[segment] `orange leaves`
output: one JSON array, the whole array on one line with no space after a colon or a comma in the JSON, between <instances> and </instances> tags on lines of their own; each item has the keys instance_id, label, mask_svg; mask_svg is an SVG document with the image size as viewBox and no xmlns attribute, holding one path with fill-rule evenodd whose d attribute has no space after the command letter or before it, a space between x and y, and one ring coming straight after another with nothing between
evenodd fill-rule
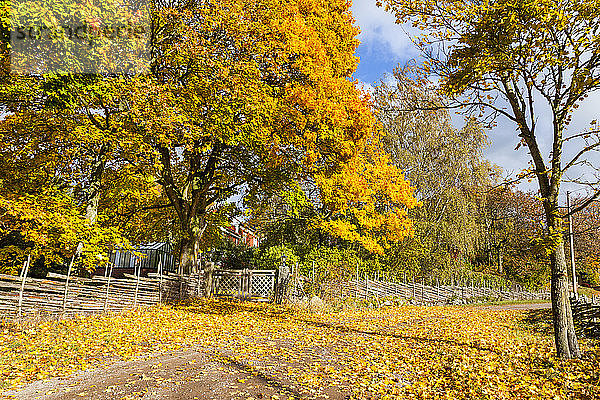
<instances>
[{"instance_id":1,"label":"orange leaves","mask_svg":"<svg viewBox=\"0 0 600 400\"><path fill-rule=\"evenodd\" d=\"M25 327L0 328L0 387L10 387L48 376L65 376L74 371L116 359L129 359L139 354L191 346L220 355L249 367L254 372L291 384L308 397L324 388L350 393L353 399L381 398L452 399L531 399L597 398L600 388L597 366L600 355L597 348L587 346L585 359L576 361L562 361L554 358L551 337L540 335L528 327L525 313L515 311L498 311L469 307L388 307L376 309L348 308L339 312L327 311L311 313L304 310L264 305L199 301L181 306L141 309L118 315L105 315L44 323L29 329Z\"/></svg>"},{"instance_id":2,"label":"orange leaves","mask_svg":"<svg viewBox=\"0 0 600 400\"><path fill-rule=\"evenodd\" d=\"M413 233L412 222L408 217L407 210L417 206L418 202L413 195L414 190L404 178L401 171L390 162L388 155L378 148L377 137L373 135L349 162L343 165L340 171L331 175L322 174L317 179L322 202L337 215L334 219L320 222L321 227L326 231L345 240L361 243L364 248L371 252L382 253L387 246Z\"/></svg>"},{"instance_id":3,"label":"orange leaves","mask_svg":"<svg viewBox=\"0 0 600 400\"><path fill-rule=\"evenodd\" d=\"M63 204L64 214L72 216L71 210L96 207L93 214L114 222L94 229L117 226L133 240L155 236L165 237L173 224L187 237L213 207L226 201L240 189L259 193L292 181L311 181L319 174L325 201L336 214L346 213L359 221L331 222L329 230L378 251L382 246L378 238L391 231L390 241L410 231L403 208L412 206L409 191L402 178L370 143L374 120L369 105L349 78L356 67L357 28L353 25L348 1L342 0L241 0L225 0L217 2L189 2L151 10L154 32L149 45L152 55L151 73L122 76L112 74L88 76L68 75L39 76L26 92L34 98L50 98L53 106L39 112L31 106L35 121L48 119L59 127L48 135L69 137L69 149L53 147L51 157L40 162L45 168L56 162L73 170L49 173L45 188L58 181L63 194L69 193L71 205ZM23 111L16 110L20 130L15 136L35 135ZM79 218L71 218L71 226L81 226ZM146 215L147 221L141 221L137 215ZM39 243L48 242L40 234ZM162 218L154 218L162 209Z\"/></svg>"}]
</instances>

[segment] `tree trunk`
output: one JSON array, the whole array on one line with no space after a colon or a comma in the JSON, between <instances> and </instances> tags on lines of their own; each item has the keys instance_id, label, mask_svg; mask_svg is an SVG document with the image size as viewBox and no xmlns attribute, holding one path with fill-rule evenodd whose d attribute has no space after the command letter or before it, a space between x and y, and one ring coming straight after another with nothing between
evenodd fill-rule
<instances>
[{"instance_id":1,"label":"tree trunk","mask_svg":"<svg viewBox=\"0 0 600 400\"><path fill-rule=\"evenodd\" d=\"M189 275L198 272L198 253L201 240L208 224L203 217L198 219L203 223L203 227L197 230L197 223L191 222L197 219L188 216L185 221L190 221L183 224L181 228L183 233L179 249L179 274ZM204 214L205 210L201 213Z\"/></svg>"},{"instance_id":2,"label":"tree trunk","mask_svg":"<svg viewBox=\"0 0 600 400\"><path fill-rule=\"evenodd\" d=\"M92 225L96 222L101 193L102 180L106 164L106 147L103 145L97 157L92 166L89 186L87 190L86 203L86 217Z\"/></svg>"},{"instance_id":3,"label":"tree trunk","mask_svg":"<svg viewBox=\"0 0 600 400\"><path fill-rule=\"evenodd\" d=\"M553 323L557 355L562 358L576 358L580 357L580 353L577 338L575 333L571 307L569 299L569 286L564 246L564 242L562 234L557 234L555 243L550 256L552 281L551 279L551 289L553 316ZM547 214L547 218L549 227L560 228L560 222L556 216ZM548 233L552 234L550 228Z\"/></svg>"},{"instance_id":4,"label":"tree trunk","mask_svg":"<svg viewBox=\"0 0 600 400\"><path fill-rule=\"evenodd\" d=\"M498 247L498 272L499 274L503 274L503 248L502 244L499 244Z\"/></svg>"},{"instance_id":5,"label":"tree trunk","mask_svg":"<svg viewBox=\"0 0 600 400\"><path fill-rule=\"evenodd\" d=\"M541 194L544 199L544 207L548 233L552 246L550 257L551 265L551 291L555 340L557 355L562 358L572 358L580 356L577 340L574 329L571 307L569 303L567 270L561 224L562 220L559 213L558 198L563 171L561 163L563 141L564 118L566 114L557 113L557 108L553 105L553 143L550 166L546 165L535 134L535 124L531 121L533 125L529 124L526 116L528 111L523 99L509 73L505 72L501 77L506 96L511 106L515 120L518 124L520 132L519 136L525 141L532 159Z\"/></svg>"},{"instance_id":6,"label":"tree trunk","mask_svg":"<svg viewBox=\"0 0 600 400\"><path fill-rule=\"evenodd\" d=\"M179 268L179 274L184 275L188 275L192 272L194 265L195 261L194 252L196 245L197 238L194 234L189 234L181 239L180 247Z\"/></svg>"},{"instance_id":7,"label":"tree trunk","mask_svg":"<svg viewBox=\"0 0 600 400\"><path fill-rule=\"evenodd\" d=\"M90 175L89 187L86 190L86 200L85 217L89 220L91 225L95 225L97 218L99 205L101 194L102 180L106 165L106 154L108 149L108 145L102 145L92 165L92 169ZM75 261L80 257L83 250L83 243L79 241L75 254Z\"/></svg>"}]
</instances>

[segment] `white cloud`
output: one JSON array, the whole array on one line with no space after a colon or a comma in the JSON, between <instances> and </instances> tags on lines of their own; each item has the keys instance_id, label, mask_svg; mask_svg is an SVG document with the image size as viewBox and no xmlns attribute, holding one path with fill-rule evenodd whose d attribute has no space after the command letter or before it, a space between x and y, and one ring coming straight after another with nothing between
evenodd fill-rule
<instances>
[{"instance_id":1,"label":"white cloud","mask_svg":"<svg viewBox=\"0 0 600 400\"><path fill-rule=\"evenodd\" d=\"M398 25L394 16L390 13L385 12L383 8L377 7L374 0L354 0L351 10L361 30L359 37L362 42L377 43L381 43L388 47L392 54L404 59L416 57L418 54L407 33L410 32L409 28Z\"/></svg>"},{"instance_id":2,"label":"white cloud","mask_svg":"<svg viewBox=\"0 0 600 400\"><path fill-rule=\"evenodd\" d=\"M513 175L528 167L531 157L526 146L521 146L517 151L513 150L519 142L518 132L514 123L502 117L498 117L497 126L488 133L492 143L485 153L486 157L491 161L503 167L506 173ZM535 101L537 116L536 136L545 161L548 166L552 147L553 134L551 113L547 104L538 96ZM566 129L565 136L582 132L589 129L591 120L600 120L600 93L594 93L581 103L581 107L573 112L573 119L571 125ZM582 147L583 141L571 141L564 144L563 167ZM586 167L579 167L571 170L565 178L583 178L594 181L593 170ZM596 152L589 152L585 159L596 167L600 167L600 154ZM524 189L537 191L537 181L524 182L519 186ZM572 183L565 183L562 190L582 191L582 186Z\"/></svg>"},{"instance_id":3,"label":"white cloud","mask_svg":"<svg viewBox=\"0 0 600 400\"><path fill-rule=\"evenodd\" d=\"M366 49L365 53L376 52L380 58L396 59L400 62L419 57L419 52L411 41L409 35L418 36L420 32L409 26L401 26L397 24L393 15L376 6L375 0L354 0L351 10L361 30L359 38ZM497 126L488 133L492 144L484 153L492 162L502 166L505 171L513 175L528 167L530 157L526 147L521 147L518 151L514 150L519 140L514 124L500 117ZM573 115L573 122L567 130L567 134L571 134L585 130L592 120L600 120L600 93L596 93L588 98ZM535 100L538 107L538 125L537 129L539 142L546 160L548 160L551 149L552 133L550 112L539 100ZM385 80L384 73L391 72L388 65L378 65L377 61L365 60L360 63L368 62L368 69L377 70L377 75ZM565 160L577 153L581 144L569 143L565 148ZM591 153L588 159L594 166L600 167L600 153ZM535 181L529 183L525 182L520 186L524 189L537 190L537 185ZM453 120L458 128L462 125L461 116L454 116ZM367 91L371 91L373 86L366 82L362 85ZM574 185L565 185L570 190L575 190ZM585 172L573 171L577 174L585 174Z\"/></svg>"}]
</instances>

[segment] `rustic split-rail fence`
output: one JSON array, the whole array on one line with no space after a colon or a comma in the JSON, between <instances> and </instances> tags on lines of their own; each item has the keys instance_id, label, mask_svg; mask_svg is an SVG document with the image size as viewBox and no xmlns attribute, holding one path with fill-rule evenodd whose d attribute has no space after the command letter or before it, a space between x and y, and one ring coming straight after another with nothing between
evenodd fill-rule
<instances>
[{"instance_id":1,"label":"rustic split-rail fence","mask_svg":"<svg viewBox=\"0 0 600 400\"><path fill-rule=\"evenodd\" d=\"M228 297L267 301L284 299L276 294L285 292L277 288L288 282L279 280L275 270L215 270L213 264L209 264L205 270L189 275L167 274L159 265L159 271L146 277L141 277L141 269L137 269L136 274L126 274L121 278L111 277L112 270L105 276L95 276L88 278L51 273L44 279L28 277L29 259L25 264L20 276L4 275L0 273L0 318L44 317L105 312L116 312L140 306L148 306L210 296Z\"/></svg>"},{"instance_id":2,"label":"rustic split-rail fence","mask_svg":"<svg viewBox=\"0 0 600 400\"><path fill-rule=\"evenodd\" d=\"M393 282L369 278L365 276L361 279L355 279L351 281L330 282L322 286L322 291L326 297L356 298L361 300L394 298L401 299L412 304L428 305L462 304L486 301L523 300L550 300L550 293L545 291L528 291L517 285L510 287L495 287L484 285L476 285L470 282L464 282L446 285L440 283L429 285L413 281L403 282Z\"/></svg>"},{"instance_id":3,"label":"rustic split-rail fence","mask_svg":"<svg viewBox=\"0 0 600 400\"><path fill-rule=\"evenodd\" d=\"M462 281L446 284L409 281L390 281L357 275L353 280L320 282L302 276L291 268L286 268L284 264L277 270L226 270L209 268L194 274L182 276L159 272L146 277L125 274L124 278L97 276L86 278L51 273L44 279L28 277L28 264L18 276L0 274L0 318L41 317L121 311L139 306L149 306L201 297L212 296L278 302L307 299L317 295L327 301L347 300L384 302L394 299L410 304L429 305L462 304L486 301L509 300L549 300L549 292L536 292L524 290L517 286L503 287L481 284L477 285L472 281ZM587 334L600 335L600 301L581 298L572 301L574 316L582 330Z\"/></svg>"},{"instance_id":4,"label":"rustic split-rail fence","mask_svg":"<svg viewBox=\"0 0 600 400\"><path fill-rule=\"evenodd\" d=\"M407 303L423 305L462 304L483 301L549 299L549 293L521 290L517 287L503 288L455 283L451 285L429 285L412 281L406 282L393 282L357 276L354 280L342 281L317 282L302 276L291 269L280 268L279 273L275 270L207 270L185 276L157 273L147 277L125 274L124 278L97 276L84 278L50 273L46 279L28 277L26 267L20 276L0 275L0 316L19 317L65 315L120 311L138 306L146 306L198 297L214 296L263 301L274 301L280 303L288 299L297 300L318 296L330 301L341 299L368 300L400 299Z\"/></svg>"},{"instance_id":5,"label":"rustic split-rail fence","mask_svg":"<svg viewBox=\"0 0 600 400\"><path fill-rule=\"evenodd\" d=\"M600 299L595 296L590 299L590 298L584 296L580 296L577 298L572 298L571 302L573 313L573 317L578 328L585 334L589 336L600 337Z\"/></svg>"},{"instance_id":6,"label":"rustic split-rail fence","mask_svg":"<svg viewBox=\"0 0 600 400\"><path fill-rule=\"evenodd\" d=\"M0 316L11 317L65 315L120 311L138 306L147 306L165 302L170 302L198 295L203 288L203 280L201 275L195 275L182 277L164 276L160 279L131 276L124 279L109 278L100 276L95 276L90 279L77 277L69 277L63 275L50 273L46 279L30 278L0 274Z\"/></svg>"}]
</instances>

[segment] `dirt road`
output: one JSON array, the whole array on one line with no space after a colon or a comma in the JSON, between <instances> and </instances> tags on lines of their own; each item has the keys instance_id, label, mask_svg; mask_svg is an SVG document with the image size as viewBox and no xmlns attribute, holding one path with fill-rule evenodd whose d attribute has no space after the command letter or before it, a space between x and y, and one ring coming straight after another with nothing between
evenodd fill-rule
<instances>
[{"instance_id":1,"label":"dirt road","mask_svg":"<svg viewBox=\"0 0 600 400\"><path fill-rule=\"evenodd\" d=\"M261 374L249 366L237 363L225 356L212 354L199 348L191 348L168 353L147 355L130 362L119 362L105 367L85 371L63 379L56 378L50 380L35 382L17 391L5 392L5 398L24 400L56 400L89 399L97 400L130 399L163 400L220 399L298 399L302 398L327 399L345 399L349 396L334 388L325 388L320 392L305 392L285 381Z\"/></svg>"},{"instance_id":2,"label":"dirt road","mask_svg":"<svg viewBox=\"0 0 600 400\"><path fill-rule=\"evenodd\" d=\"M538 302L534 303L524 303L504 304L494 305L478 306L477 308L483 309L496 310L536 310L551 309L553 305L549 302Z\"/></svg>"}]
</instances>

